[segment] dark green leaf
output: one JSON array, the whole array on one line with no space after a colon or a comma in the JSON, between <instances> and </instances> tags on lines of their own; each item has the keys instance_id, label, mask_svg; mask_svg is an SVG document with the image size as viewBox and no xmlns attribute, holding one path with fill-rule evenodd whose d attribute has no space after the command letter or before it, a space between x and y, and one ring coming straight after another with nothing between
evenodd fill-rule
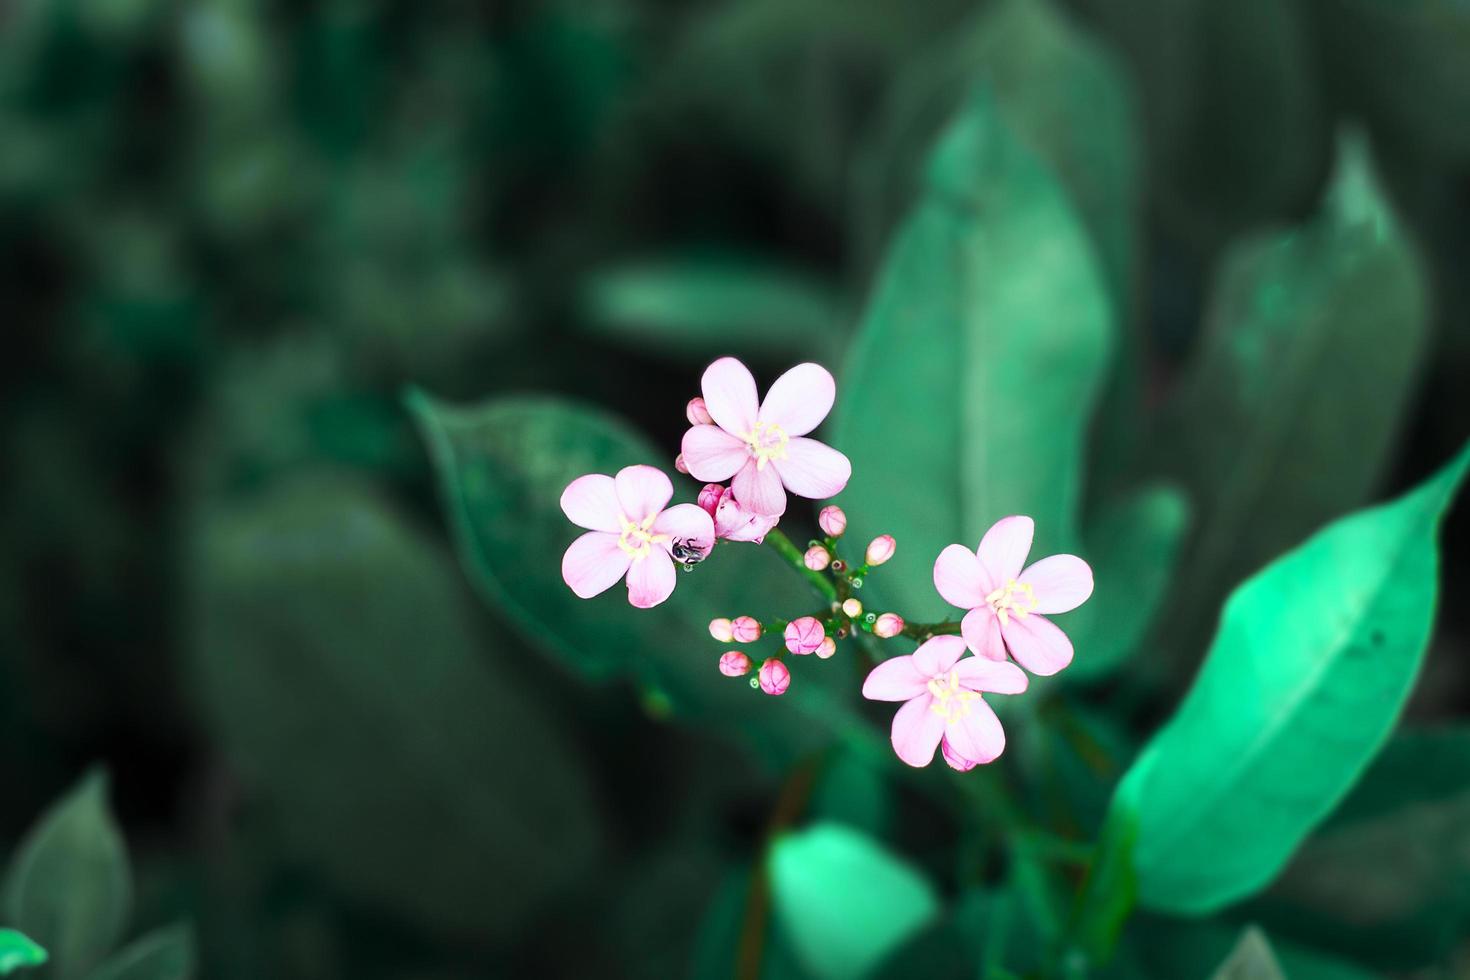
<instances>
[{"instance_id":1,"label":"dark green leaf","mask_svg":"<svg viewBox=\"0 0 1470 980\"><path fill-rule=\"evenodd\" d=\"M157 930L135 941L113 956L100 968L89 975L88 980L191 980L196 970L196 953L192 929L186 925L176 925Z\"/></svg>"},{"instance_id":2,"label":"dark green leaf","mask_svg":"<svg viewBox=\"0 0 1470 980\"><path fill-rule=\"evenodd\" d=\"M19 969L44 964L48 959L46 951L22 933L9 929L0 929L0 976L7 975Z\"/></svg>"}]
</instances>

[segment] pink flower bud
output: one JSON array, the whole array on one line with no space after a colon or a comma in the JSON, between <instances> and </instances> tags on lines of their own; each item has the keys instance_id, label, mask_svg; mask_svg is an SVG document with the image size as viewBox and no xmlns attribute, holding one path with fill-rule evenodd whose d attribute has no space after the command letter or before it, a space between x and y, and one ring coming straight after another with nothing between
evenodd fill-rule
<instances>
[{"instance_id":1,"label":"pink flower bud","mask_svg":"<svg viewBox=\"0 0 1470 980\"><path fill-rule=\"evenodd\" d=\"M797 655L813 654L821 645L826 633L822 624L816 617L807 616L791 621L784 631L785 646L790 652Z\"/></svg>"},{"instance_id":2,"label":"pink flower bud","mask_svg":"<svg viewBox=\"0 0 1470 980\"><path fill-rule=\"evenodd\" d=\"M704 485L699 494L697 500L698 505L713 517L726 490L721 484L712 484Z\"/></svg>"},{"instance_id":3,"label":"pink flower bud","mask_svg":"<svg viewBox=\"0 0 1470 980\"><path fill-rule=\"evenodd\" d=\"M748 673L751 668L751 662L748 656L740 651L730 651L723 654L719 661L719 669L724 676L737 677Z\"/></svg>"},{"instance_id":4,"label":"pink flower bud","mask_svg":"<svg viewBox=\"0 0 1470 980\"><path fill-rule=\"evenodd\" d=\"M731 624L733 637L737 642L750 643L759 639L762 634L762 628L760 622L749 616L740 616L733 620Z\"/></svg>"},{"instance_id":5,"label":"pink flower bud","mask_svg":"<svg viewBox=\"0 0 1470 980\"><path fill-rule=\"evenodd\" d=\"M727 643L733 641L733 625L731 620L727 618L718 618L711 620L709 626L709 632L716 641Z\"/></svg>"},{"instance_id":6,"label":"pink flower bud","mask_svg":"<svg viewBox=\"0 0 1470 980\"><path fill-rule=\"evenodd\" d=\"M815 652L816 656L820 659L827 659L834 655L836 651L836 642L832 637L828 636L823 638L822 643Z\"/></svg>"},{"instance_id":7,"label":"pink flower bud","mask_svg":"<svg viewBox=\"0 0 1470 980\"><path fill-rule=\"evenodd\" d=\"M966 759L956 753L952 748L946 735L941 742L942 755L945 761L951 768L963 772L974 768L977 764L976 762Z\"/></svg>"},{"instance_id":8,"label":"pink flower bud","mask_svg":"<svg viewBox=\"0 0 1470 980\"><path fill-rule=\"evenodd\" d=\"M899 635L904 628L904 620L898 615L894 613L884 613L879 615L873 627L874 634L881 638L891 638Z\"/></svg>"},{"instance_id":9,"label":"pink flower bud","mask_svg":"<svg viewBox=\"0 0 1470 980\"><path fill-rule=\"evenodd\" d=\"M779 659L771 658L763 662L759 672L759 684L762 691L769 695L781 695L788 689L790 682L790 675L789 670Z\"/></svg>"},{"instance_id":10,"label":"pink flower bud","mask_svg":"<svg viewBox=\"0 0 1470 980\"><path fill-rule=\"evenodd\" d=\"M896 546L896 540L890 535L881 535L870 542L866 550L865 557L866 564L874 567L884 564L893 556Z\"/></svg>"},{"instance_id":11,"label":"pink flower bud","mask_svg":"<svg viewBox=\"0 0 1470 980\"><path fill-rule=\"evenodd\" d=\"M831 555L826 548L820 545L814 545L805 552L803 561L807 568L814 571L821 571L828 567L831 561Z\"/></svg>"},{"instance_id":12,"label":"pink flower bud","mask_svg":"<svg viewBox=\"0 0 1470 980\"><path fill-rule=\"evenodd\" d=\"M685 461L682 452L676 456L674 463L675 470L684 475L689 474L689 470Z\"/></svg>"},{"instance_id":13,"label":"pink flower bud","mask_svg":"<svg viewBox=\"0 0 1470 980\"><path fill-rule=\"evenodd\" d=\"M823 508L819 513L818 522L820 527L824 533L834 538L841 536L844 532L847 524L847 520L844 511L836 505L830 505Z\"/></svg>"},{"instance_id":14,"label":"pink flower bud","mask_svg":"<svg viewBox=\"0 0 1470 980\"><path fill-rule=\"evenodd\" d=\"M708 410L703 397L696 396L689 401L686 407L686 417L691 425L713 424L714 420Z\"/></svg>"},{"instance_id":15,"label":"pink flower bud","mask_svg":"<svg viewBox=\"0 0 1470 980\"><path fill-rule=\"evenodd\" d=\"M863 611L862 603L854 597L846 599L841 606L842 612L850 618L855 619L862 615Z\"/></svg>"}]
</instances>

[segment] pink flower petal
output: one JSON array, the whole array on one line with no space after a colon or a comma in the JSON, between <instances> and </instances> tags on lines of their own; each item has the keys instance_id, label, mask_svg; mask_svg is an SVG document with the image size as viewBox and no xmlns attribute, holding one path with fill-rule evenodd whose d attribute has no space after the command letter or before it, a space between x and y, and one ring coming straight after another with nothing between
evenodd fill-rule
<instances>
[{"instance_id":1,"label":"pink flower petal","mask_svg":"<svg viewBox=\"0 0 1470 980\"><path fill-rule=\"evenodd\" d=\"M672 483L666 474L654 467L645 465L633 465L620 470L615 479L617 496L624 515L631 521L640 524L647 518L661 512L673 495Z\"/></svg>"},{"instance_id":2,"label":"pink flower petal","mask_svg":"<svg viewBox=\"0 0 1470 980\"><path fill-rule=\"evenodd\" d=\"M707 410L717 425L733 435L742 436L752 430L757 419L758 405L756 385L752 375L742 363L734 358L725 357L717 360L708 367L702 376L702 391Z\"/></svg>"},{"instance_id":3,"label":"pink flower petal","mask_svg":"<svg viewBox=\"0 0 1470 980\"><path fill-rule=\"evenodd\" d=\"M668 598L675 586L677 579L674 563L668 553L660 549L653 549L646 558L632 562L627 573L627 581L630 603L637 608L648 608L658 605Z\"/></svg>"},{"instance_id":4,"label":"pink flower petal","mask_svg":"<svg viewBox=\"0 0 1470 980\"><path fill-rule=\"evenodd\" d=\"M934 564L933 579L937 591L949 604L966 609L972 609L985 604L988 579L985 571L976 553L959 544L952 544L943 549Z\"/></svg>"},{"instance_id":5,"label":"pink flower petal","mask_svg":"<svg viewBox=\"0 0 1470 980\"><path fill-rule=\"evenodd\" d=\"M590 530L621 533L621 511L616 492L613 478L603 474L590 474L578 478L568 485L561 497L561 508L569 519L576 525Z\"/></svg>"},{"instance_id":6,"label":"pink flower petal","mask_svg":"<svg viewBox=\"0 0 1470 980\"><path fill-rule=\"evenodd\" d=\"M978 656L962 658L955 666L961 686L972 691L1005 694L1018 694L1024 692L1028 685L1028 678L1024 671L1009 661L1002 662Z\"/></svg>"},{"instance_id":7,"label":"pink flower petal","mask_svg":"<svg viewBox=\"0 0 1470 980\"><path fill-rule=\"evenodd\" d=\"M851 476L851 463L844 454L813 439L799 437L790 439L786 446L787 458L772 461L768 466L776 468L781 481L790 492L812 499L825 499L840 493L846 486Z\"/></svg>"},{"instance_id":8,"label":"pink flower petal","mask_svg":"<svg viewBox=\"0 0 1470 980\"><path fill-rule=\"evenodd\" d=\"M1005 734L1000 722L991 707L982 700L969 701L970 711L953 719L945 726L944 737L949 741L952 751L964 759L981 764L990 763L1003 752L1005 745Z\"/></svg>"},{"instance_id":9,"label":"pink flower petal","mask_svg":"<svg viewBox=\"0 0 1470 980\"><path fill-rule=\"evenodd\" d=\"M816 363L803 363L788 370L772 385L758 411L758 421L777 424L790 436L803 436L817 427L831 410L835 397L835 380L826 369Z\"/></svg>"},{"instance_id":10,"label":"pink flower petal","mask_svg":"<svg viewBox=\"0 0 1470 980\"><path fill-rule=\"evenodd\" d=\"M751 451L747 443L715 425L697 425L686 431L681 444L681 453L689 473L697 479L716 482L730 479L751 457Z\"/></svg>"},{"instance_id":11,"label":"pink flower petal","mask_svg":"<svg viewBox=\"0 0 1470 980\"><path fill-rule=\"evenodd\" d=\"M714 523L709 514L696 504L679 504L662 512L654 522L652 532L659 536L668 536L669 540L659 542L664 549L672 554L676 546L682 546L685 554L696 552L701 555L707 555L715 543Z\"/></svg>"},{"instance_id":12,"label":"pink flower petal","mask_svg":"<svg viewBox=\"0 0 1470 980\"><path fill-rule=\"evenodd\" d=\"M1041 615L1029 614L1023 617L1011 616L1001 629L1005 644L1011 655L1023 668L1038 676L1051 676L1066 667L1073 660L1073 645L1062 630Z\"/></svg>"},{"instance_id":13,"label":"pink flower petal","mask_svg":"<svg viewBox=\"0 0 1470 980\"><path fill-rule=\"evenodd\" d=\"M915 664L912 656L905 655L893 658L877 665L868 675L862 687L862 695L868 699L878 701L907 701L924 694L930 677L922 673Z\"/></svg>"},{"instance_id":14,"label":"pink flower petal","mask_svg":"<svg viewBox=\"0 0 1470 980\"><path fill-rule=\"evenodd\" d=\"M619 535L600 531L591 531L580 536L567 548L562 563L563 579L579 598L590 598L605 591L618 581L628 570L631 559L619 546Z\"/></svg>"},{"instance_id":15,"label":"pink flower petal","mask_svg":"<svg viewBox=\"0 0 1470 980\"><path fill-rule=\"evenodd\" d=\"M941 740L941 753L946 763L952 768L960 772L964 772L974 768L979 763L965 759L955 752L947 736Z\"/></svg>"},{"instance_id":16,"label":"pink flower petal","mask_svg":"<svg viewBox=\"0 0 1470 980\"><path fill-rule=\"evenodd\" d=\"M773 466L769 464L763 469L759 468L754 460L750 460L733 478L731 485L735 498L747 510L759 514L779 516L784 513L786 506L786 495L782 485L782 479Z\"/></svg>"},{"instance_id":17,"label":"pink flower petal","mask_svg":"<svg viewBox=\"0 0 1470 980\"><path fill-rule=\"evenodd\" d=\"M966 646L963 638L952 635L940 635L927 640L918 647L912 656L916 669L928 678L932 678L947 674L965 652Z\"/></svg>"},{"instance_id":18,"label":"pink flower petal","mask_svg":"<svg viewBox=\"0 0 1470 980\"><path fill-rule=\"evenodd\" d=\"M891 732L891 739L895 752L902 761L913 767L923 767L930 763L945 731L945 721L939 714L929 709L934 698L926 692L899 707L893 720Z\"/></svg>"},{"instance_id":19,"label":"pink flower petal","mask_svg":"<svg viewBox=\"0 0 1470 980\"><path fill-rule=\"evenodd\" d=\"M1033 564L1023 571L1018 581L1032 586L1036 603L1033 612L1050 614L1063 613L1080 606L1091 595L1094 585L1092 570L1086 562L1074 555L1062 554L1047 557Z\"/></svg>"},{"instance_id":20,"label":"pink flower petal","mask_svg":"<svg viewBox=\"0 0 1470 980\"><path fill-rule=\"evenodd\" d=\"M988 575L987 586L991 589L1005 586L1009 580L1019 576L1031 547L1034 531L1034 521L1028 516L1010 516L1000 520L988 530L982 539L977 550L979 558Z\"/></svg>"},{"instance_id":21,"label":"pink flower petal","mask_svg":"<svg viewBox=\"0 0 1470 980\"><path fill-rule=\"evenodd\" d=\"M998 620L992 607L986 603L971 610L963 619L961 625L962 636L969 649L978 656L994 661L1008 660L1001 634Z\"/></svg>"}]
</instances>

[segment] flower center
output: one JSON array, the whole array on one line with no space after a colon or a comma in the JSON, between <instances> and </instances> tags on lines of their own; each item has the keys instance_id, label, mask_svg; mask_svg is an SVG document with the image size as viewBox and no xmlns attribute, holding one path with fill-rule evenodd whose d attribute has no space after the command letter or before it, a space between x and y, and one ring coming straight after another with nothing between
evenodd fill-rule
<instances>
[{"instance_id":1,"label":"flower center","mask_svg":"<svg viewBox=\"0 0 1470 980\"><path fill-rule=\"evenodd\" d=\"M981 694L960 687L957 669L952 669L947 678L935 677L928 682L927 687L933 698L929 709L949 722L960 719L968 715L972 709L971 702L981 699Z\"/></svg>"},{"instance_id":2,"label":"flower center","mask_svg":"<svg viewBox=\"0 0 1470 980\"><path fill-rule=\"evenodd\" d=\"M1005 587L995 590L987 596L986 600L995 611L1002 625L1007 625L1009 615L1013 614L1019 618L1023 618L1038 605L1032 585L1025 583L1019 583L1014 579L1010 579Z\"/></svg>"},{"instance_id":3,"label":"flower center","mask_svg":"<svg viewBox=\"0 0 1470 980\"><path fill-rule=\"evenodd\" d=\"M757 470L763 470L769 460L782 460L787 458L787 444L790 438L777 423L757 422L752 430L745 434L744 439L750 447L753 456L757 462Z\"/></svg>"},{"instance_id":4,"label":"flower center","mask_svg":"<svg viewBox=\"0 0 1470 980\"><path fill-rule=\"evenodd\" d=\"M670 535L655 535L650 531L658 514L651 514L641 524L633 522L625 516L620 516L622 528L618 543L619 547L635 561L639 561L647 557L652 552L652 544L669 540Z\"/></svg>"}]
</instances>

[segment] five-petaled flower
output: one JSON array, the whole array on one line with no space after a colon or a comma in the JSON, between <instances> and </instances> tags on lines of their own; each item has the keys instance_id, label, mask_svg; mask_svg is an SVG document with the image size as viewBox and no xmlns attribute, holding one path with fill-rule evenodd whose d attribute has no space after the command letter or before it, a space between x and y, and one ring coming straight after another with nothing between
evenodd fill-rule
<instances>
[{"instance_id":1,"label":"five-petaled flower","mask_svg":"<svg viewBox=\"0 0 1470 980\"><path fill-rule=\"evenodd\" d=\"M682 457L695 478L715 482L731 479L735 498L746 508L759 514L778 515L785 513L787 491L813 499L829 498L844 489L851 474L851 464L844 454L805 436L820 424L832 407L836 385L829 371L814 363L797 364L774 382L763 401L758 401L755 381L748 369L738 360L728 357L715 361L702 376L704 407L714 422L692 426L682 439Z\"/></svg>"},{"instance_id":2,"label":"five-petaled flower","mask_svg":"<svg viewBox=\"0 0 1470 980\"><path fill-rule=\"evenodd\" d=\"M1027 689L1027 675L1013 664L973 656L965 658L966 644L959 636L941 634L920 645L912 655L896 657L875 666L866 679L861 693L870 700L905 702L893 719L890 739L899 758L912 767L928 766L943 741L945 762L962 771L976 764L988 763L1000 755L1005 747L1005 734L997 717L981 693L1018 694Z\"/></svg>"},{"instance_id":3,"label":"five-petaled flower","mask_svg":"<svg viewBox=\"0 0 1470 980\"><path fill-rule=\"evenodd\" d=\"M675 561L696 563L708 555L715 542L714 525L708 513L695 504L681 504L665 509L674 492L670 479L652 466L636 465L621 469L615 478L600 474L585 475L573 481L562 494L561 506L568 519L589 531L575 540L566 551L562 564L563 579L581 599L602 593L625 576L631 605L642 608L653 607L668 598L676 583Z\"/></svg>"},{"instance_id":4,"label":"five-petaled flower","mask_svg":"<svg viewBox=\"0 0 1470 980\"><path fill-rule=\"evenodd\" d=\"M947 602L969 610L960 627L966 644L975 654L993 661L1004 661L1008 652L1017 663L1039 677L1054 674L1072 662L1073 646L1063 631L1040 614L1063 613L1079 606L1093 591L1093 573L1085 561L1067 553L1044 558L1022 569L1032 544L1034 522L1027 516L1004 517L987 531L975 552L955 543L943 549L934 566L934 585Z\"/></svg>"}]
</instances>

